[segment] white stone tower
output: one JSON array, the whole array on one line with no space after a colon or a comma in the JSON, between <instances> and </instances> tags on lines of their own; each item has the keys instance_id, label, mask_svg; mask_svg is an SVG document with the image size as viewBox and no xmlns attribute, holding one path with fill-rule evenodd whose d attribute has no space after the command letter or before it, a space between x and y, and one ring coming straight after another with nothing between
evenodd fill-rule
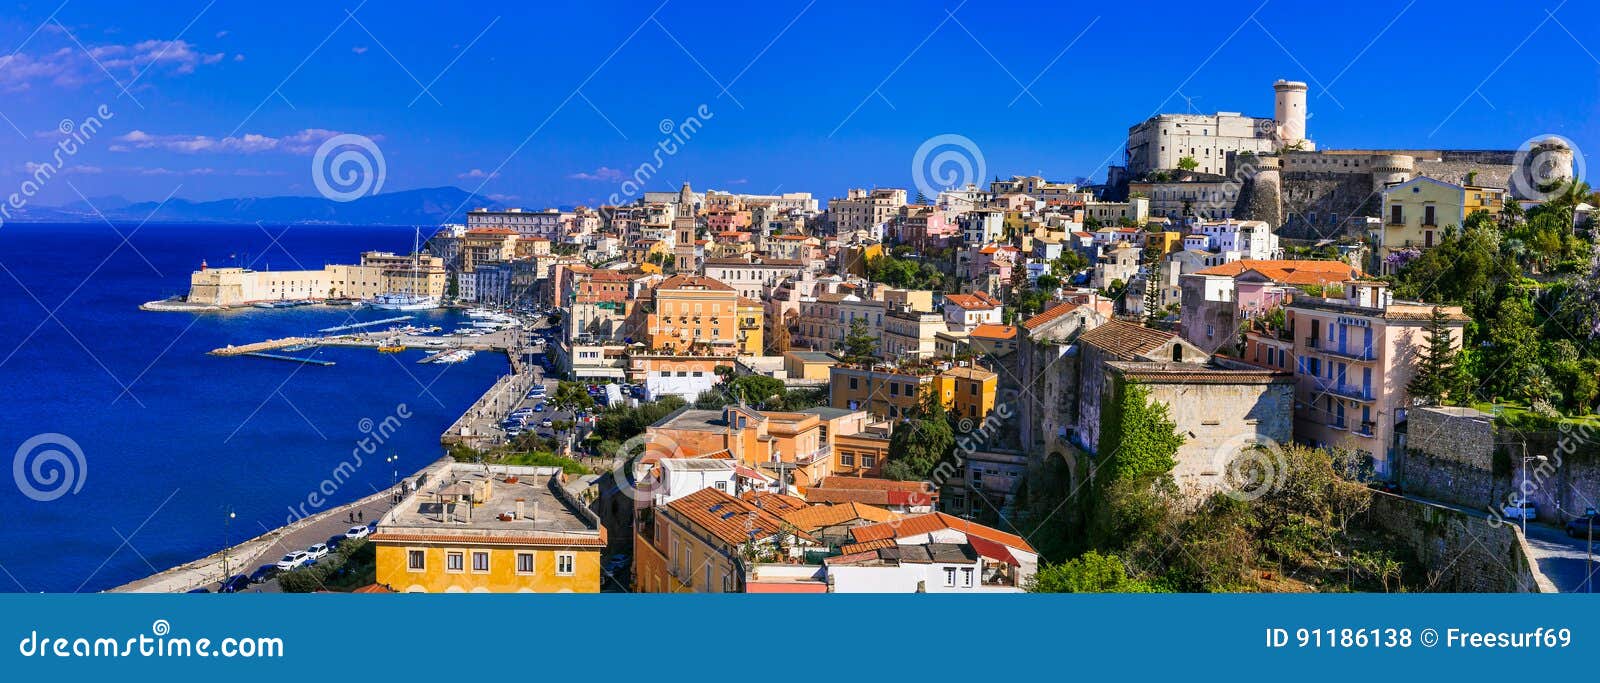
<instances>
[{"instance_id":1,"label":"white stone tower","mask_svg":"<svg viewBox=\"0 0 1600 683\"><path fill-rule=\"evenodd\" d=\"M1275 97L1275 106L1274 117L1276 121L1280 147L1306 146L1306 123L1307 113L1306 106L1307 84L1299 81L1289 81L1280 79L1274 83Z\"/></svg>"}]
</instances>

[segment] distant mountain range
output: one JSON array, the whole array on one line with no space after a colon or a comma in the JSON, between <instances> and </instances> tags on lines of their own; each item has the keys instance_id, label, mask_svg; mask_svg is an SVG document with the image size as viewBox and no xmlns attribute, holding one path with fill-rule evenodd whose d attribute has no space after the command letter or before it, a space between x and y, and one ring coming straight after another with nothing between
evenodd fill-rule
<instances>
[{"instance_id":1,"label":"distant mountain range","mask_svg":"<svg viewBox=\"0 0 1600 683\"><path fill-rule=\"evenodd\" d=\"M103 218L119 222L193 223L245 223L359 225L433 225L465 222L465 212L479 207L504 208L500 203L455 187L436 187L383 193L359 198L348 202L339 202L320 197L269 197L228 199L198 202L174 198L165 202L131 202L119 196L96 197L56 207L29 207L13 214L15 221L42 222L99 222Z\"/></svg>"}]
</instances>

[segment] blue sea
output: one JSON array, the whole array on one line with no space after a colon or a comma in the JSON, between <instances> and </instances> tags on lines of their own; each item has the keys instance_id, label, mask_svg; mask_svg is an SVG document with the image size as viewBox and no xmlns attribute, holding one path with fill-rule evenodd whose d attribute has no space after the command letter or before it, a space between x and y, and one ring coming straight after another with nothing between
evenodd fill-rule
<instances>
[{"instance_id":1,"label":"blue sea","mask_svg":"<svg viewBox=\"0 0 1600 683\"><path fill-rule=\"evenodd\" d=\"M35 592L100 591L200 557L279 526L303 510L307 513L364 497L392 485L394 472L384 458L394 454L401 478L441 457L439 434L508 368L504 357L486 353L455 365L417 365L421 351L383 355L371 349L321 349L316 357L336 362L327 368L255 358L207 356L211 349L403 314L387 311L323 307L194 314L139 311L138 304L186 291L190 273L203 263L284 270L354 262L362 250L410 251L414 234L412 228L368 227L5 224L0 233L0 456L11 456L11 479L0 483L0 590ZM402 423L373 456L358 451L374 425L395 415ZM417 313L416 322L449 324L458 313ZM333 473L345 461L356 468L347 478Z\"/></svg>"}]
</instances>

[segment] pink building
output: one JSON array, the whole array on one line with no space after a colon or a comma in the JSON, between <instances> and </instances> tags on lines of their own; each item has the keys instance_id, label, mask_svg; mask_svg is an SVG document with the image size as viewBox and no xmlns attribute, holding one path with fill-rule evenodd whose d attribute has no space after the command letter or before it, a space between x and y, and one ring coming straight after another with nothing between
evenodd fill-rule
<instances>
[{"instance_id":1,"label":"pink building","mask_svg":"<svg viewBox=\"0 0 1600 683\"><path fill-rule=\"evenodd\" d=\"M1295 440L1314 446L1344 448L1370 458L1378 474L1388 477L1397 452L1396 427L1404 423L1411 401L1407 388L1416 370L1418 356L1428 348L1427 327L1434 305L1394 301L1386 283L1366 280L1344 282L1342 294L1334 298L1298 297L1286 305L1286 329L1268 340L1257 339L1256 347L1282 349L1288 341L1291 357L1284 359L1296 375ZM1441 306L1450 318L1452 345L1459 347L1468 318L1459 306Z\"/></svg>"}]
</instances>

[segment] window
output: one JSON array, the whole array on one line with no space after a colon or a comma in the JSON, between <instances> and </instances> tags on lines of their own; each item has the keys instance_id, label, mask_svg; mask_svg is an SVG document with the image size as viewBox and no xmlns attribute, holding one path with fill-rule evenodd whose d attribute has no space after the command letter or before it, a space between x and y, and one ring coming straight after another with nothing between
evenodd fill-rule
<instances>
[{"instance_id":1,"label":"window","mask_svg":"<svg viewBox=\"0 0 1600 683\"><path fill-rule=\"evenodd\" d=\"M863 467L870 468L874 466L876 460L875 456L869 455L861 455L861 462Z\"/></svg>"},{"instance_id":2,"label":"window","mask_svg":"<svg viewBox=\"0 0 1600 683\"><path fill-rule=\"evenodd\" d=\"M417 549L407 550L408 564L408 571L421 571L425 570L425 551Z\"/></svg>"},{"instance_id":3,"label":"window","mask_svg":"<svg viewBox=\"0 0 1600 683\"><path fill-rule=\"evenodd\" d=\"M842 451L840 453L840 464L844 467L853 467L855 463L855 456L854 452Z\"/></svg>"},{"instance_id":4,"label":"window","mask_svg":"<svg viewBox=\"0 0 1600 683\"><path fill-rule=\"evenodd\" d=\"M953 567L944 568L944 585L947 587L953 587L955 586L957 570Z\"/></svg>"},{"instance_id":5,"label":"window","mask_svg":"<svg viewBox=\"0 0 1600 683\"><path fill-rule=\"evenodd\" d=\"M726 492L727 488L728 482L724 481L718 481L713 484L717 490Z\"/></svg>"},{"instance_id":6,"label":"window","mask_svg":"<svg viewBox=\"0 0 1600 683\"><path fill-rule=\"evenodd\" d=\"M473 572L480 573L489 571L489 553L485 551L474 551L472 554L472 568Z\"/></svg>"},{"instance_id":7,"label":"window","mask_svg":"<svg viewBox=\"0 0 1600 683\"><path fill-rule=\"evenodd\" d=\"M971 568L964 568L961 570L962 580L962 587L972 587L973 585L974 570Z\"/></svg>"},{"instance_id":8,"label":"window","mask_svg":"<svg viewBox=\"0 0 1600 683\"><path fill-rule=\"evenodd\" d=\"M459 573L464 570L464 554L459 551L446 552L446 572Z\"/></svg>"},{"instance_id":9,"label":"window","mask_svg":"<svg viewBox=\"0 0 1600 683\"><path fill-rule=\"evenodd\" d=\"M556 573L560 576L570 576L574 574L574 569L575 557L573 553L557 553L557 566Z\"/></svg>"},{"instance_id":10,"label":"window","mask_svg":"<svg viewBox=\"0 0 1600 683\"><path fill-rule=\"evenodd\" d=\"M519 574L533 574L535 570L534 559L534 554L530 552L519 552L516 556L516 572Z\"/></svg>"}]
</instances>

